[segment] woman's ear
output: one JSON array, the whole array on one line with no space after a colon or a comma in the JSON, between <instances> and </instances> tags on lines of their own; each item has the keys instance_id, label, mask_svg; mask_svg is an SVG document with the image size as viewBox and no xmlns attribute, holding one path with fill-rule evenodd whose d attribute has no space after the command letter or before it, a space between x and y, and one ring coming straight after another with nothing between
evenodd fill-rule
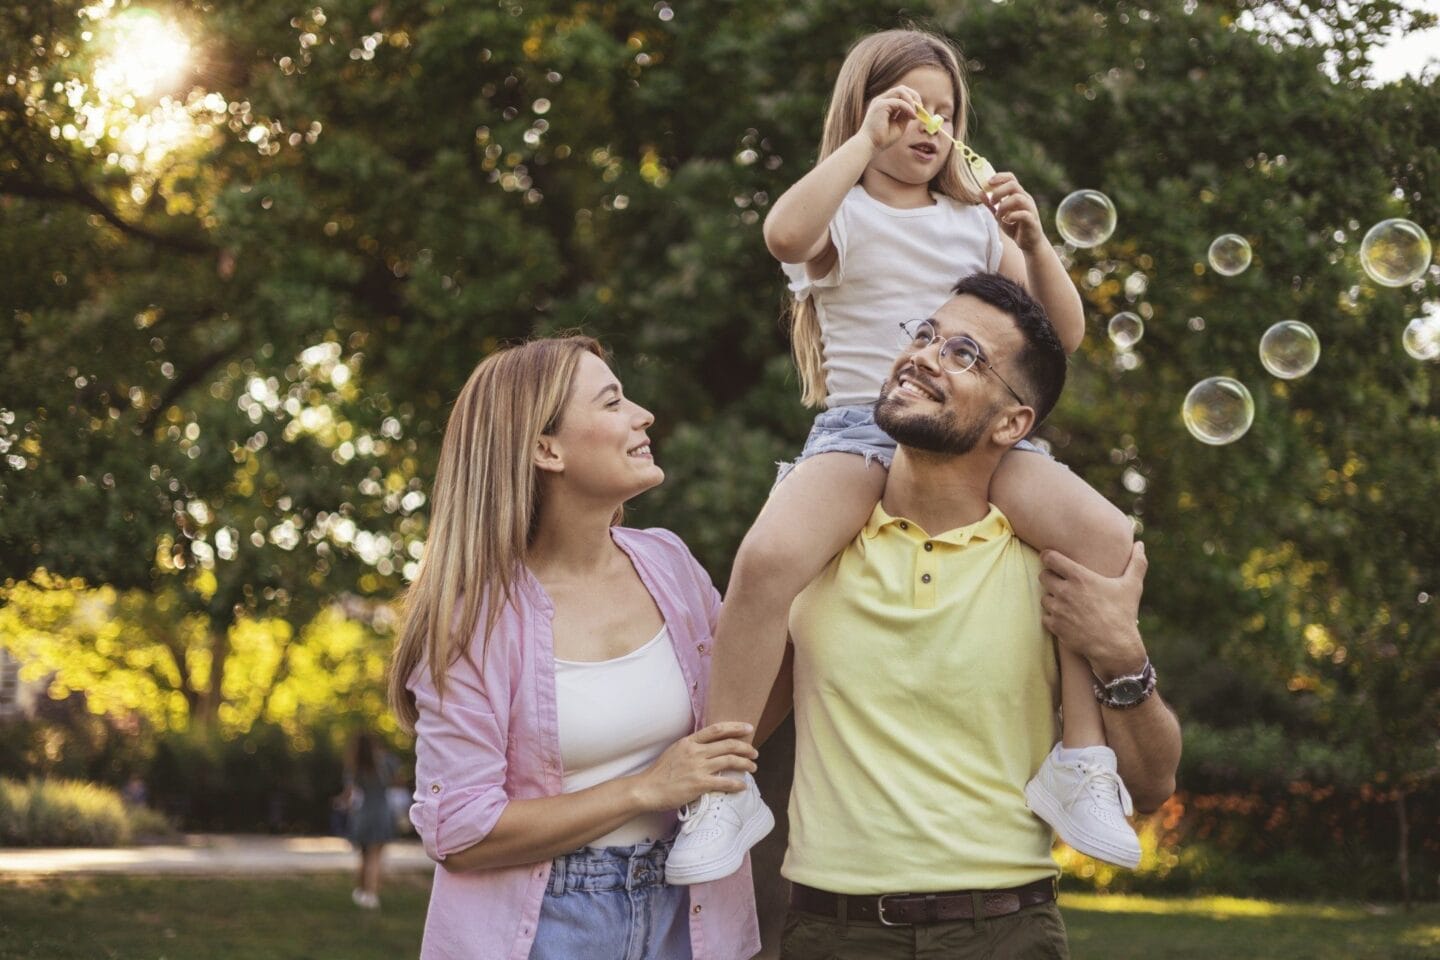
<instances>
[{"instance_id":1,"label":"woman's ear","mask_svg":"<svg viewBox=\"0 0 1440 960\"><path fill-rule=\"evenodd\" d=\"M563 452L558 441L554 436L541 434L534 452L533 462L537 469L558 474L564 471Z\"/></svg>"}]
</instances>

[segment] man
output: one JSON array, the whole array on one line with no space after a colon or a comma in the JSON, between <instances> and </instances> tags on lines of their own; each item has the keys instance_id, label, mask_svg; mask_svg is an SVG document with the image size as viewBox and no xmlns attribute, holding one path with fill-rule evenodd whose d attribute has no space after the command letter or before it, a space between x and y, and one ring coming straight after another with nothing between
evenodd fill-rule
<instances>
[{"instance_id":1,"label":"man","mask_svg":"<svg viewBox=\"0 0 1440 960\"><path fill-rule=\"evenodd\" d=\"M1052 631L1090 662L1119 772L1140 810L1154 810L1171 792L1180 749L1179 725L1158 695L1135 621L1145 561L1140 547L1124 577L1108 581L1056 555L1049 571L988 501L989 484L1002 456L1049 412L1064 385L1065 355L1043 311L1022 288L995 273L966 277L934 318L918 324L876 403L876 420L899 444L882 498L865 528L796 601L791 612L797 740L789 844L782 872L794 885L781 958L788 960L837 957L1068 957L1063 923L1055 904L1051 830L1027 808L1024 788L1057 739L1058 672ZM1057 791L1116 790L1112 770L1080 763Z\"/></svg>"}]
</instances>

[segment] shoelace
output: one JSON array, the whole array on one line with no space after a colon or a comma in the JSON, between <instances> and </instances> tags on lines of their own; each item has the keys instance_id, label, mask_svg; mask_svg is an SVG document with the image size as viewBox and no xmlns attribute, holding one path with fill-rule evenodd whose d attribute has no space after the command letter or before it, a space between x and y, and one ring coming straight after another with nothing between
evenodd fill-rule
<instances>
[{"instance_id":1,"label":"shoelace","mask_svg":"<svg viewBox=\"0 0 1440 960\"><path fill-rule=\"evenodd\" d=\"M1133 814L1133 801L1122 780L1115 771L1104 765L1078 761L1078 767L1082 775L1081 781L1076 787L1071 800L1077 799L1083 793L1088 793L1091 798L1098 803L1105 804L1118 791L1123 811L1127 817Z\"/></svg>"},{"instance_id":2,"label":"shoelace","mask_svg":"<svg viewBox=\"0 0 1440 960\"><path fill-rule=\"evenodd\" d=\"M704 793L698 799L686 805L678 813L678 818L682 824L680 832L685 835L696 829L709 813L718 810L718 794Z\"/></svg>"}]
</instances>

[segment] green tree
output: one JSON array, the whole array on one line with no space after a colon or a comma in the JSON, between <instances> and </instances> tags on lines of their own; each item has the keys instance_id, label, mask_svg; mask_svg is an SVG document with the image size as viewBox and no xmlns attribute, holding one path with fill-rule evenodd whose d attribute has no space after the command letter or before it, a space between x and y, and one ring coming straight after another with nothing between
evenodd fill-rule
<instances>
[{"instance_id":1,"label":"green tree","mask_svg":"<svg viewBox=\"0 0 1440 960\"><path fill-rule=\"evenodd\" d=\"M89 684L138 666L93 657L112 628L54 614L100 601L125 631L117 649L154 650L152 675L121 682L212 726L275 714L285 671L330 670L312 638L337 608L371 612L397 595L425 537L425 501L448 405L477 360L509 339L581 326L610 344L628 391L657 411L656 448L670 479L635 505L632 522L665 524L683 534L719 581L773 479L773 461L794 455L806 431L780 321L783 285L759 233L769 202L813 164L826 97L847 45L862 32L896 24L895 8L861 0L779 6L762 2L442 5L414 0L345 0L300 11L272 0L235 4L59 1L0 9L0 250L4 349L0 413L0 578L7 582L3 639L54 666L98 662ZM1234 776L1240 754L1269 759L1277 736L1297 747L1270 779L1310 778L1379 790L1403 816L1407 797L1436 788L1439 520L1424 494L1440 458L1433 368L1403 355L1398 334L1434 288L1436 268L1411 289L1377 288L1358 268L1358 238L1380 218L1405 215L1439 237L1440 104L1431 81L1370 85L1367 65L1384 36L1429 22L1403 3L1211 2L996 3L960 0L912 8L963 45L974 96L973 145L1028 186L1047 218L1070 189L1102 188L1118 205L1120 228L1100 249L1068 252L1095 325L1046 436L1059 456L1139 520L1151 552L1146 633L1190 733L1187 773L1198 779ZM1186 434L1178 410L1191 383L1217 373L1239 377L1255 395L1256 424L1238 443L1210 448ZM186 71L128 102L103 81L124 31L143 31L147 15L190 44ZM1274 381L1256 361L1259 334L1286 317L1308 321L1324 343L1320 367L1300 381ZM1211 238L1241 232L1256 251L1248 272L1223 278L1205 264ZM1146 339L1122 356L1104 340L1104 320L1123 307L1146 319ZM355 641L367 665L385 645L384 621Z\"/></svg>"}]
</instances>

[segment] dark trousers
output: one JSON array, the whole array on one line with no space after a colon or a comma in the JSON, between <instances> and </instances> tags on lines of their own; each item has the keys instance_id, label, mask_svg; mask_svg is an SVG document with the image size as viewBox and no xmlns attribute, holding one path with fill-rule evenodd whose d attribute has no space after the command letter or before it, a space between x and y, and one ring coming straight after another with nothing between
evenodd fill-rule
<instances>
[{"instance_id":1,"label":"dark trousers","mask_svg":"<svg viewBox=\"0 0 1440 960\"><path fill-rule=\"evenodd\" d=\"M872 923L841 923L835 918L789 910L781 943L781 960L1069 960L1068 941L1058 906L1052 902L1022 909L1016 913L995 918L893 927Z\"/></svg>"}]
</instances>

